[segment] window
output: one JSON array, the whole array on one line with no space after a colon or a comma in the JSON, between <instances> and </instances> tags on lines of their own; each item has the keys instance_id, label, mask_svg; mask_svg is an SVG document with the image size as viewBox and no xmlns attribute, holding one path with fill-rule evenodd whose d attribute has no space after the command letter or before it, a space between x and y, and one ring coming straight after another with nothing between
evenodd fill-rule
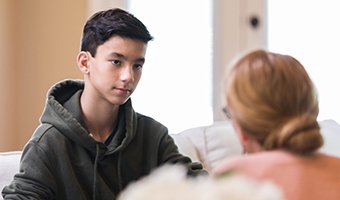
<instances>
[{"instance_id":1,"label":"window","mask_svg":"<svg viewBox=\"0 0 340 200\"><path fill-rule=\"evenodd\" d=\"M212 98L212 15L211 17L212 3L210 0L174 0L170 1L138 0L128 0L128 9L145 24L155 39L149 43L146 58L146 62L143 68L143 74L140 82L136 90L132 96L132 102L136 111L149 116L159 121L168 127L170 133L177 133L185 129L197 126L207 125L213 123Z\"/></svg>"},{"instance_id":2,"label":"window","mask_svg":"<svg viewBox=\"0 0 340 200\"><path fill-rule=\"evenodd\" d=\"M307 70L314 82L318 92L320 109L319 120L332 119L340 123L340 62L339 58L340 46L340 14L339 10L340 6L340 2L335 0L315 0L317 1L301 0L297 1L293 0L286 0L284 1L268 1L268 49L275 52L286 53L291 55L300 60Z\"/></svg>"}]
</instances>

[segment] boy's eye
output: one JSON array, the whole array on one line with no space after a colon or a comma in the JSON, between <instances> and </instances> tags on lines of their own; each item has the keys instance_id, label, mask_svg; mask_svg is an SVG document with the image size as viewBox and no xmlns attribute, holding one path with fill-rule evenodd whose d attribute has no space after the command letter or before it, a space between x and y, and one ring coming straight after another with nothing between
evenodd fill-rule
<instances>
[{"instance_id":1,"label":"boy's eye","mask_svg":"<svg viewBox=\"0 0 340 200\"><path fill-rule=\"evenodd\" d=\"M113 60L110 62L114 65L119 65L121 62L118 60Z\"/></svg>"},{"instance_id":2,"label":"boy's eye","mask_svg":"<svg viewBox=\"0 0 340 200\"><path fill-rule=\"evenodd\" d=\"M138 64L134 64L133 67L135 69L141 69L143 66L144 65Z\"/></svg>"}]
</instances>

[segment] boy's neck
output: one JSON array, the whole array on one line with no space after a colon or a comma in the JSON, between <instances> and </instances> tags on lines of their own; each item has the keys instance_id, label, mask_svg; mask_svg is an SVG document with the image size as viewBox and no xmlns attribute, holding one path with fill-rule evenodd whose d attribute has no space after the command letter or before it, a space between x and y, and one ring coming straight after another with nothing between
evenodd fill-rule
<instances>
[{"instance_id":1,"label":"boy's neck","mask_svg":"<svg viewBox=\"0 0 340 200\"><path fill-rule=\"evenodd\" d=\"M113 131L118 121L118 111L117 109L117 114L112 117L105 119L101 116L87 115L84 116L84 121L86 125L88 130L91 135L96 141L103 142L108 138Z\"/></svg>"},{"instance_id":2,"label":"boy's neck","mask_svg":"<svg viewBox=\"0 0 340 200\"><path fill-rule=\"evenodd\" d=\"M118 120L119 106L114 106L106 104L102 104L99 102L95 102L90 99L91 100L89 100L85 98L87 97L82 95L80 99L81 108L84 120L84 121L89 132L93 138L97 141L102 142L106 140L112 132L114 129L116 125Z\"/></svg>"}]
</instances>

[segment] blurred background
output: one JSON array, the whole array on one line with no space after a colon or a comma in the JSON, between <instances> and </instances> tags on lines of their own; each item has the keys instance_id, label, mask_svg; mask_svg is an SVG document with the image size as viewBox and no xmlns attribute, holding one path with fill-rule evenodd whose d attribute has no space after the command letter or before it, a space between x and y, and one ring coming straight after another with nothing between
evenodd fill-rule
<instances>
[{"instance_id":1,"label":"blurred background","mask_svg":"<svg viewBox=\"0 0 340 200\"><path fill-rule=\"evenodd\" d=\"M76 60L83 26L88 17L99 10L117 7L129 10L145 24L155 39L149 43L143 75L138 87L131 99L136 111L151 116L168 127L170 133L176 133L192 127L208 125L216 121L226 120L221 112L224 102L221 91L221 86L224 73L232 59L246 51L257 48L264 48L277 52L292 55L303 63L310 74L317 88L320 102L320 120L333 119L340 123L340 95L337 91L340 85L339 72L340 62L338 56L340 45L339 11L340 3L336 0L297 0L280 0L173 0L169 1L145 0L60 0L56 1L34 0L0 0L0 151L21 150L28 140L39 123L39 118L43 110L47 91L57 81L70 78L83 78L76 65Z\"/></svg>"}]
</instances>

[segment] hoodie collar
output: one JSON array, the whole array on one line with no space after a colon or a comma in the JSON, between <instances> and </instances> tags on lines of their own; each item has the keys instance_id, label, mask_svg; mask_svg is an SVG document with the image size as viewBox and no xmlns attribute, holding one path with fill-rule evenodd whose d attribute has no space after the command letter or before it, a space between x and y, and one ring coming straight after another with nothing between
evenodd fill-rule
<instances>
[{"instance_id":1,"label":"hoodie collar","mask_svg":"<svg viewBox=\"0 0 340 200\"><path fill-rule=\"evenodd\" d=\"M80 97L84 86L84 82L80 80L64 80L52 86L48 94L45 108L41 120L42 123L49 123L56 127L59 131L67 137L72 140L93 152L96 152L96 146L97 142L90 136L82 117L80 105ZM107 149L104 144L100 143L100 147L108 150L107 153L111 153L117 150L125 148L129 144L136 133L137 121L137 117L132 107L131 99L129 99L121 106L120 111L121 112L117 126L116 132L113 134L118 134L119 137L113 139Z\"/></svg>"}]
</instances>

